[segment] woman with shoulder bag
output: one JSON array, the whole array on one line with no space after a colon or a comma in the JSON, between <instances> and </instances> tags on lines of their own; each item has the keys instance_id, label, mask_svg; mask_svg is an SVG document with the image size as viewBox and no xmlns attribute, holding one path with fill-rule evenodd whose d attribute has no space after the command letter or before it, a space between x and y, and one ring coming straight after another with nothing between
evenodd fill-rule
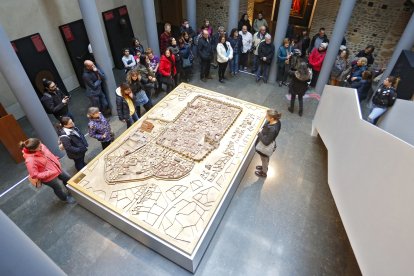
<instances>
[{"instance_id":1,"label":"woman with shoulder bag","mask_svg":"<svg viewBox=\"0 0 414 276\"><path fill-rule=\"evenodd\" d=\"M55 194L59 199L68 203L75 203L74 199L66 188L67 182L71 177L66 172L62 170L58 157L51 153L46 146L42 144L40 140L36 138L31 138L20 142L19 145L22 150L23 155L28 172L30 181L36 188L40 188L42 184L51 187L54 191Z\"/></svg>"},{"instance_id":2,"label":"woman with shoulder bag","mask_svg":"<svg viewBox=\"0 0 414 276\"><path fill-rule=\"evenodd\" d=\"M256 170L255 172L256 176L263 177L267 177L267 174L270 157L276 149L276 139L280 131L281 127L281 121L280 123L281 113L276 112L278 111L273 109L269 109L266 114L266 120L267 120L262 129L258 134L258 142L256 146L256 151L260 156L262 164L261 166L256 166Z\"/></svg>"}]
</instances>

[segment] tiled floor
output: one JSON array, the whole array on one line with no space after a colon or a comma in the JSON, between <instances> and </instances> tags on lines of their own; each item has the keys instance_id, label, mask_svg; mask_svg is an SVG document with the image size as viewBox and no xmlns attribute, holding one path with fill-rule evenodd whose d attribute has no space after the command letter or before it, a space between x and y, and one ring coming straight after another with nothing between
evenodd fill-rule
<instances>
[{"instance_id":1,"label":"tiled floor","mask_svg":"<svg viewBox=\"0 0 414 276\"><path fill-rule=\"evenodd\" d=\"M287 112L286 87L281 88L268 84L256 84L252 75L240 74L221 85L216 78L203 84L195 75L193 84L248 101L275 108L282 112L282 129L277 141L279 146L271 159L269 176L265 181L254 176L254 168L259 162L258 156L254 157L195 274L200 275L361 275L359 269L327 183L327 156L325 147L319 139L310 136L311 122L318 102L313 99L305 99L304 117ZM50 189L34 190L25 182L0 199L0 208L43 250L69 275L190 275L188 272L154 252L78 205L66 205L58 201ZM19 167L19 173L6 176L3 171L2 182L7 184L2 189L26 174L23 166L7 165L11 168ZM87 159L91 158L99 152L101 146L93 141ZM118 133L126 128L115 117L111 122ZM64 159L63 164L70 172L74 171L72 161ZM83 103L71 110L84 110ZM78 123L84 130L85 122L82 118ZM82 93L74 98L82 99Z\"/></svg>"}]
</instances>

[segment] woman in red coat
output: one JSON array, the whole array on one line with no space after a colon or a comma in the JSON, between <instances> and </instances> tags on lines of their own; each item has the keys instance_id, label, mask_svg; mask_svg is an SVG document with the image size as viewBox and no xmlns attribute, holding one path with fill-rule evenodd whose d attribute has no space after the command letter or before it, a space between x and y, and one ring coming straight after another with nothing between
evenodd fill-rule
<instances>
[{"instance_id":1,"label":"woman in red coat","mask_svg":"<svg viewBox=\"0 0 414 276\"><path fill-rule=\"evenodd\" d=\"M327 47L328 47L328 43L321 43L321 45L317 48L313 49L309 57L309 63L312 68L312 79L310 85L311 87L315 87L317 82L326 53Z\"/></svg>"},{"instance_id":2,"label":"woman in red coat","mask_svg":"<svg viewBox=\"0 0 414 276\"><path fill-rule=\"evenodd\" d=\"M57 157L48 150L46 146L42 144L40 140L36 138L30 138L25 141L20 142L20 146L22 149L24 159L29 175L29 177L35 181L40 182L47 186L51 187L58 198L69 203L73 203L76 201L70 195L66 187L68 181L71 177L64 171L62 171L61 165ZM37 183L35 187L39 187Z\"/></svg>"},{"instance_id":3,"label":"woman in red coat","mask_svg":"<svg viewBox=\"0 0 414 276\"><path fill-rule=\"evenodd\" d=\"M172 54L170 49L166 49L163 55L161 56L159 68L159 72L161 76L161 83L165 83L167 86L167 93L169 93L175 86L174 76L176 75L177 71L176 72L175 56Z\"/></svg>"}]
</instances>

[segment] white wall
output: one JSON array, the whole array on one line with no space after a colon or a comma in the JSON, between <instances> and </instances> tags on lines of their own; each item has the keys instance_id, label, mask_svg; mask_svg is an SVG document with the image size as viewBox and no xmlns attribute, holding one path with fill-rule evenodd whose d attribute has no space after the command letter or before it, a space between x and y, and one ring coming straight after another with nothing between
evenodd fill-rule
<instances>
[{"instance_id":1,"label":"white wall","mask_svg":"<svg viewBox=\"0 0 414 276\"><path fill-rule=\"evenodd\" d=\"M77 0L2 0L0 6L0 22L7 33L11 41L20 38L36 33L40 33L54 63L66 87L69 91L79 86L77 79L58 28L58 26L77 20L81 19L81 14ZM134 34L140 38L145 47L147 44L147 38L143 18L143 14L140 0L96 0L99 12L101 12L115 8L123 5L127 5L128 10L134 32ZM3 76L0 73L0 101L9 113L13 114L17 118L21 118L24 114ZM106 32L103 23L101 15L102 29L106 39ZM109 46L107 41L108 49L109 51Z\"/></svg>"},{"instance_id":2,"label":"white wall","mask_svg":"<svg viewBox=\"0 0 414 276\"><path fill-rule=\"evenodd\" d=\"M343 223L363 275L414 275L413 257L414 257L414 177L412 170L414 162L414 147L379 128L361 119L356 91L352 89L326 85L313 122L314 134L319 133L328 150L328 182Z\"/></svg>"}]
</instances>

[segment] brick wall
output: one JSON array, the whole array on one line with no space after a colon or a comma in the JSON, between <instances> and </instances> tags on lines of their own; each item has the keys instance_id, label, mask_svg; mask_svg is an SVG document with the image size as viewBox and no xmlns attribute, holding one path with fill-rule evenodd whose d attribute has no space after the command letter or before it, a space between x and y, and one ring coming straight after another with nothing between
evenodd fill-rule
<instances>
[{"instance_id":1,"label":"brick wall","mask_svg":"<svg viewBox=\"0 0 414 276\"><path fill-rule=\"evenodd\" d=\"M412 9L406 8L403 4L406 0L358 0L351 18L346 35L347 45L351 52L354 53L364 48L370 43L376 47L375 53L376 57L375 62L378 66L386 65L392 54L393 50L412 14ZM215 31L218 26L222 25L227 29L228 18L229 0L201 0L197 2L197 24L201 27L204 18L208 18ZM331 37L341 0L318 0L316 4L315 11L311 25L311 35L317 32L320 27L325 27L328 37ZM240 0L240 14L247 12L251 21L253 16L254 0Z\"/></svg>"},{"instance_id":2,"label":"brick wall","mask_svg":"<svg viewBox=\"0 0 414 276\"><path fill-rule=\"evenodd\" d=\"M201 0L197 2L197 26L201 27L205 18L209 19L210 23L213 27L215 32L219 26L224 26L227 31L228 18L229 8L229 0ZM249 2L255 1L253 0L240 0L240 10L238 20L239 20L242 14L247 12L249 8ZM250 3L251 14L253 12L253 5Z\"/></svg>"},{"instance_id":3,"label":"brick wall","mask_svg":"<svg viewBox=\"0 0 414 276\"><path fill-rule=\"evenodd\" d=\"M393 50L410 18L412 11L403 5L406 0L384 0L376 1L358 0L351 18L346 35L347 45L351 52L354 53L366 47L369 43L376 47L375 54L375 63L381 66L386 65L391 57ZM320 27L325 27L328 37L331 37L336 18L340 4L340 0L318 0L316 6L311 28L311 35L317 32Z\"/></svg>"}]
</instances>

